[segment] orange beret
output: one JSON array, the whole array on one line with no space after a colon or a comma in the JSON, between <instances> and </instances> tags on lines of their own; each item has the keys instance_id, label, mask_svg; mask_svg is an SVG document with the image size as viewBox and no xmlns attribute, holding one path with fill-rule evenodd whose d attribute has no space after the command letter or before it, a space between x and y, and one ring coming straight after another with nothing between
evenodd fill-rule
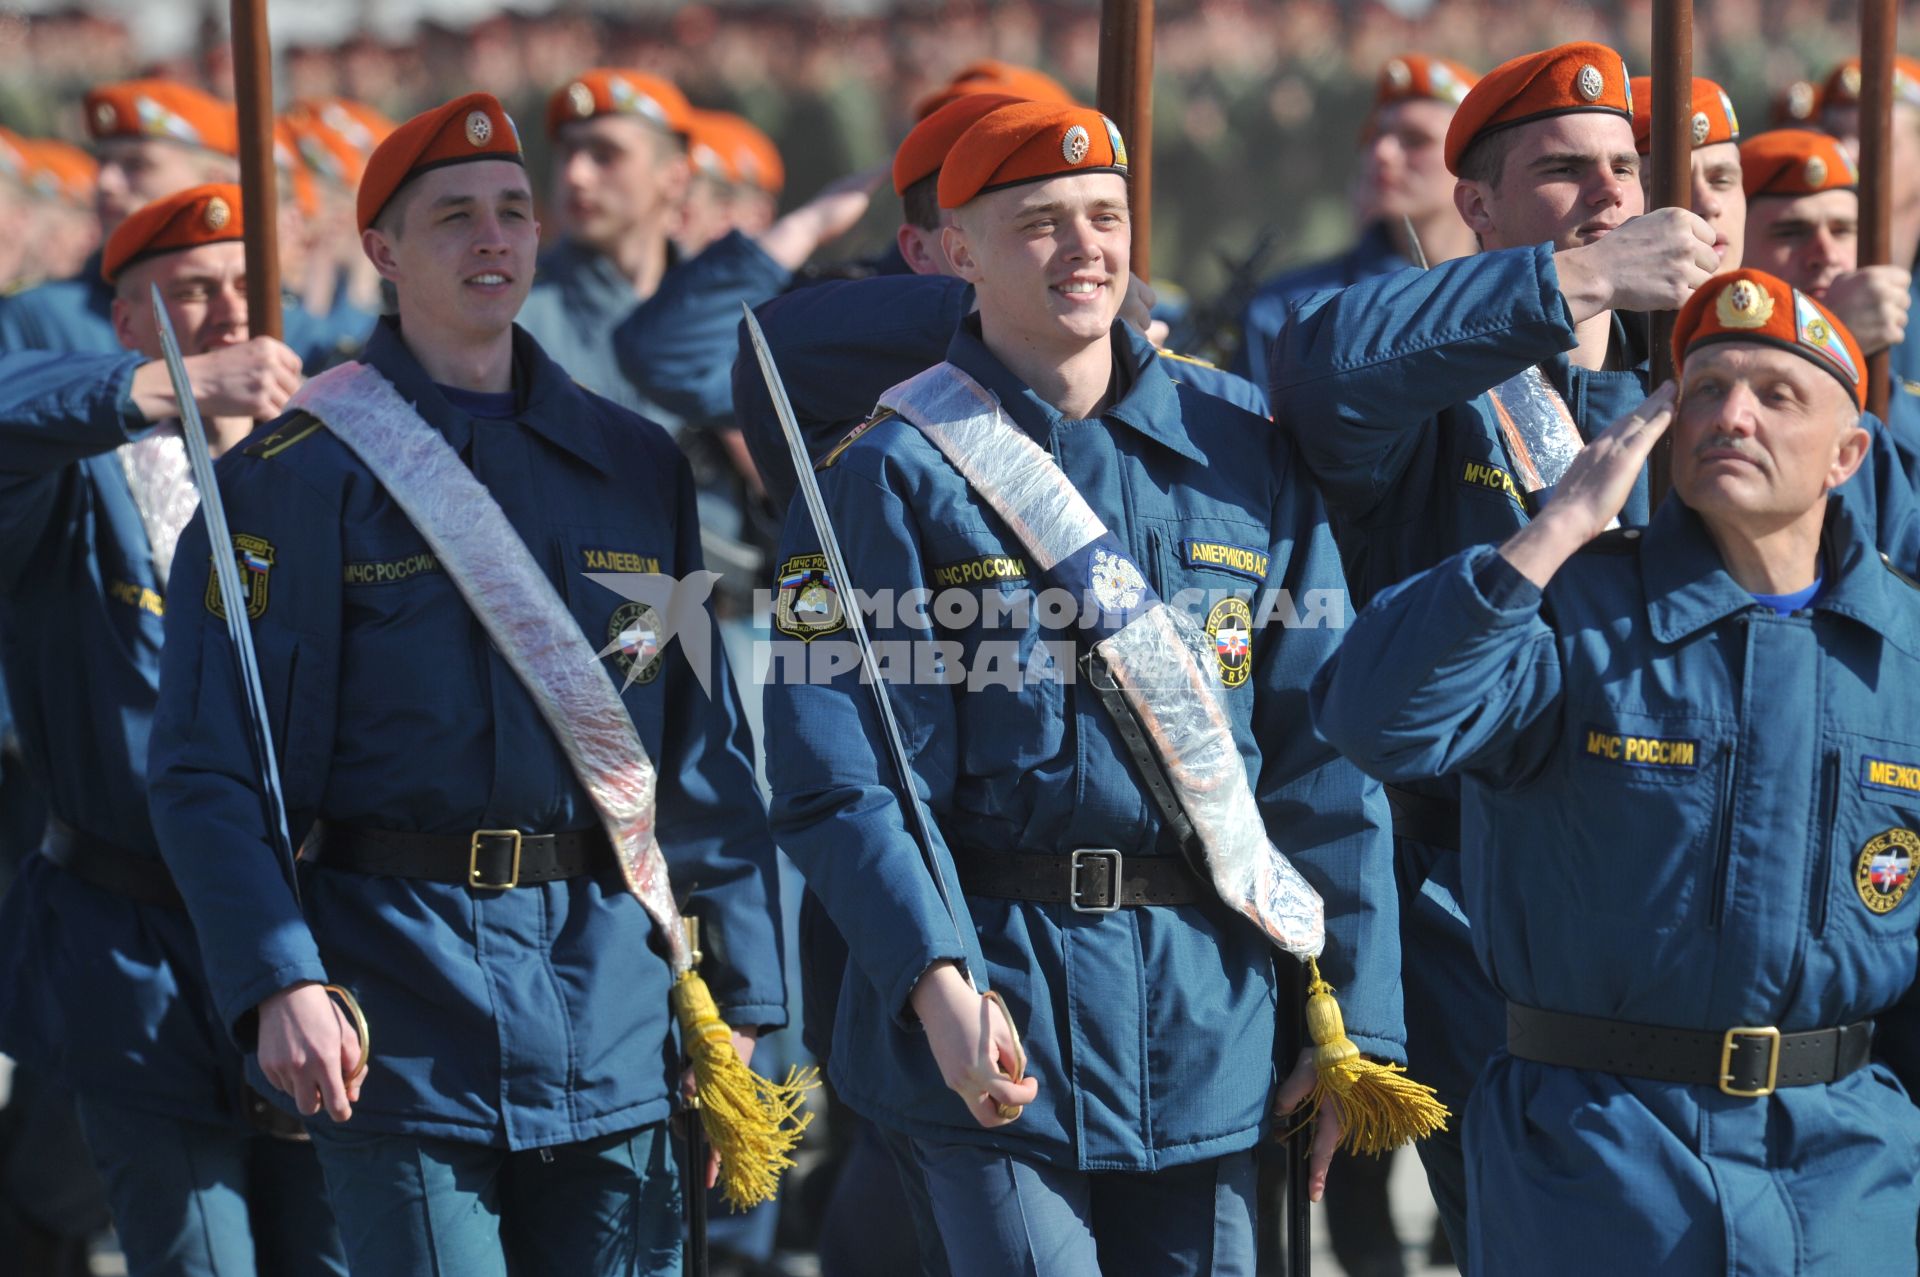
<instances>
[{"instance_id":1,"label":"orange beret","mask_svg":"<svg viewBox=\"0 0 1920 1277\"><path fill-rule=\"evenodd\" d=\"M914 105L915 120L922 120L946 105L969 94L990 93L1004 94L1027 100L1073 106L1076 100L1057 80L1037 70L995 60L983 60L964 67L942 88L922 98Z\"/></svg>"},{"instance_id":2,"label":"orange beret","mask_svg":"<svg viewBox=\"0 0 1920 1277\"><path fill-rule=\"evenodd\" d=\"M97 86L85 96L84 107L89 135L96 141L120 137L167 139L231 156L238 155L237 118L233 106L191 86L160 79L142 79Z\"/></svg>"},{"instance_id":3,"label":"orange beret","mask_svg":"<svg viewBox=\"0 0 1920 1277\"><path fill-rule=\"evenodd\" d=\"M1375 110L1398 101L1418 99L1436 100L1458 107L1478 81L1479 77L1463 65L1448 59L1417 53L1407 53L1388 59L1383 65L1378 77L1374 102Z\"/></svg>"},{"instance_id":4,"label":"orange beret","mask_svg":"<svg viewBox=\"0 0 1920 1277\"><path fill-rule=\"evenodd\" d=\"M748 185L777 196L784 187L784 166L776 146L768 136L745 118L729 112L694 109L690 111L687 135L689 155L697 169L725 183Z\"/></svg>"},{"instance_id":5,"label":"orange beret","mask_svg":"<svg viewBox=\"0 0 1920 1277\"><path fill-rule=\"evenodd\" d=\"M1598 43L1576 42L1512 59L1480 78L1456 112L1447 134L1444 157L1448 170L1457 174L1459 161L1471 143L1488 133L1557 115L1585 112L1607 112L1632 122L1632 93L1624 61L1616 51Z\"/></svg>"},{"instance_id":6,"label":"orange beret","mask_svg":"<svg viewBox=\"0 0 1920 1277\"><path fill-rule=\"evenodd\" d=\"M122 221L109 238L102 253L101 278L111 284L126 267L146 258L214 243L242 240L244 231L240 188L237 184L221 183L196 186L142 206Z\"/></svg>"},{"instance_id":7,"label":"orange beret","mask_svg":"<svg viewBox=\"0 0 1920 1277\"><path fill-rule=\"evenodd\" d=\"M1694 77L1692 83L1690 133L1691 145L1695 148L1726 142L1739 142L1740 134L1738 119L1730 99L1723 88L1714 81L1701 77ZM1634 108L1633 119L1634 138L1637 151L1643 155L1651 154L1652 79L1648 76L1638 76L1631 79L1631 96Z\"/></svg>"},{"instance_id":8,"label":"orange beret","mask_svg":"<svg viewBox=\"0 0 1920 1277\"><path fill-rule=\"evenodd\" d=\"M1116 125L1094 109L1022 100L1002 106L981 117L957 139L941 168L938 192L941 208L956 209L983 193L1063 175L1127 171L1127 152Z\"/></svg>"},{"instance_id":9,"label":"orange beret","mask_svg":"<svg viewBox=\"0 0 1920 1277\"><path fill-rule=\"evenodd\" d=\"M312 217L318 213L318 193L314 173L302 154L296 133L284 116L275 120L273 152L276 170L288 180L297 206L303 216Z\"/></svg>"},{"instance_id":10,"label":"orange beret","mask_svg":"<svg viewBox=\"0 0 1920 1277\"><path fill-rule=\"evenodd\" d=\"M84 207L91 202L98 172L98 162L84 150L65 142L51 139L34 139L22 143L28 165L27 181L31 189L42 197L63 199L71 204Z\"/></svg>"},{"instance_id":11,"label":"orange beret","mask_svg":"<svg viewBox=\"0 0 1920 1277\"><path fill-rule=\"evenodd\" d=\"M296 136L299 152L314 173L349 191L357 187L374 148L392 132L395 125L375 109L343 97L296 102L284 117Z\"/></svg>"},{"instance_id":12,"label":"orange beret","mask_svg":"<svg viewBox=\"0 0 1920 1277\"><path fill-rule=\"evenodd\" d=\"M954 99L923 118L908 134L897 149L891 170L895 193L903 195L908 187L939 172L960 136L985 115L1003 106L1027 100L1017 95L994 92L969 92Z\"/></svg>"},{"instance_id":13,"label":"orange beret","mask_svg":"<svg viewBox=\"0 0 1920 1277\"><path fill-rule=\"evenodd\" d=\"M356 207L358 227L365 232L398 191L419 172L466 162L496 160L524 164L517 128L497 99L485 92L465 95L416 116L396 128L371 154L357 194Z\"/></svg>"},{"instance_id":14,"label":"orange beret","mask_svg":"<svg viewBox=\"0 0 1920 1277\"><path fill-rule=\"evenodd\" d=\"M1857 166L1846 150L1834 137L1809 129L1780 129L1762 133L1740 145L1744 189L1749 199L1766 196L1795 197L1829 190L1858 188Z\"/></svg>"},{"instance_id":15,"label":"orange beret","mask_svg":"<svg viewBox=\"0 0 1920 1277\"><path fill-rule=\"evenodd\" d=\"M616 68L599 68L585 72L549 97L546 119L547 135L553 138L564 123L612 114L635 115L669 132L683 136L688 131L691 106L679 88L666 79L638 71Z\"/></svg>"},{"instance_id":16,"label":"orange beret","mask_svg":"<svg viewBox=\"0 0 1920 1277\"><path fill-rule=\"evenodd\" d=\"M1819 107L1858 105L1862 76L1860 59L1854 58L1841 63L1830 72L1820 93ZM1920 107L1920 59L1897 54L1894 60L1893 95L1895 103Z\"/></svg>"},{"instance_id":17,"label":"orange beret","mask_svg":"<svg viewBox=\"0 0 1920 1277\"><path fill-rule=\"evenodd\" d=\"M1862 410L1866 403L1866 360L1854 337L1826 307L1771 274L1749 268L1712 278L1689 298L1676 317L1671 343L1681 365L1692 349L1715 342L1756 342L1797 353L1838 378Z\"/></svg>"},{"instance_id":18,"label":"orange beret","mask_svg":"<svg viewBox=\"0 0 1920 1277\"><path fill-rule=\"evenodd\" d=\"M1791 127L1805 124L1816 116L1820 107L1820 89L1810 81L1798 78L1776 93L1770 105L1769 122L1771 127Z\"/></svg>"}]
</instances>

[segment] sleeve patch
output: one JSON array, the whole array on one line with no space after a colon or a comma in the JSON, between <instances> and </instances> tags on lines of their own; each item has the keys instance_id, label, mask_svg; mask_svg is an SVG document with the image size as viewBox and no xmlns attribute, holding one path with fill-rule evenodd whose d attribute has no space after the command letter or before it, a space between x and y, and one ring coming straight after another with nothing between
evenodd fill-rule
<instances>
[{"instance_id":1,"label":"sleeve patch","mask_svg":"<svg viewBox=\"0 0 1920 1277\"><path fill-rule=\"evenodd\" d=\"M267 609L270 573L276 557L275 548L265 539L235 532L232 539L248 619L259 619ZM226 615L217 574L210 570L204 603L210 613L224 619Z\"/></svg>"}]
</instances>

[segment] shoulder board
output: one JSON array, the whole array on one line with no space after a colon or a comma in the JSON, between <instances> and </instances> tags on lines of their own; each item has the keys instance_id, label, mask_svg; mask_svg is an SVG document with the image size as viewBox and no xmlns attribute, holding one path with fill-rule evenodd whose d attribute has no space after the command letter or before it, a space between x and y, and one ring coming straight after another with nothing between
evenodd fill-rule
<instances>
[{"instance_id":1,"label":"shoulder board","mask_svg":"<svg viewBox=\"0 0 1920 1277\"><path fill-rule=\"evenodd\" d=\"M1603 532L1581 547L1580 553L1627 554L1637 550L1643 529L1636 527L1610 529Z\"/></svg>"},{"instance_id":2,"label":"shoulder board","mask_svg":"<svg viewBox=\"0 0 1920 1277\"><path fill-rule=\"evenodd\" d=\"M849 447L873 428L887 420L894 418L898 415L891 408L882 410L857 426L839 441L815 463L815 470L823 470L832 466Z\"/></svg>"},{"instance_id":3,"label":"shoulder board","mask_svg":"<svg viewBox=\"0 0 1920 1277\"><path fill-rule=\"evenodd\" d=\"M1882 552L1880 556L1888 571L1907 586L1916 590L1920 590L1920 582L1902 570L1894 564L1888 555Z\"/></svg>"},{"instance_id":4,"label":"shoulder board","mask_svg":"<svg viewBox=\"0 0 1920 1277\"><path fill-rule=\"evenodd\" d=\"M1218 366L1208 361L1191 356L1180 354L1171 350L1161 349L1156 352L1164 358L1217 371Z\"/></svg>"},{"instance_id":5,"label":"shoulder board","mask_svg":"<svg viewBox=\"0 0 1920 1277\"><path fill-rule=\"evenodd\" d=\"M318 418L306 413L299 413L258 441L244 448L245 455L269 459L311 436L324 427Z\"/></svg>"}]
</instances>

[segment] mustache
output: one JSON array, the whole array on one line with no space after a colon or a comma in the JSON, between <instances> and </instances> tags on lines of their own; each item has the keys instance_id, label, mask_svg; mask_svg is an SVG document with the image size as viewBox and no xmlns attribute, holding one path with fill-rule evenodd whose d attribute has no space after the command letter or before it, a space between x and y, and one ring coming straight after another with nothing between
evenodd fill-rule
<instances>
[{"instance_id":1,"label":"mustache","mask_svg":"<svg viewBox=\"0 0 1920 1277\"><path fill-rule=\"evenodd\" d=\"M1758 462L1762 457L1761 451L1748 440L1740 437L1722 434L1715 434L1704 439L1693 447L1692 454L1696 460L1710 451L1729 451L1736 452L1744 458Z\"/></svg>"}]
</instances>

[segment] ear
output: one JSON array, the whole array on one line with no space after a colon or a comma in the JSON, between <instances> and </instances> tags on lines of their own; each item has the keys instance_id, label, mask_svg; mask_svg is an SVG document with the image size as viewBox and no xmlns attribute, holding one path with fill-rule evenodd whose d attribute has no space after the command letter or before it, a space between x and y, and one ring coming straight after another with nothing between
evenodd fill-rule
<instances>
[{"instance_id":1,"label":"ear","mask_svg":"<svg viewBox=\"0 0 1920 1277\"><path fill-rule=\"evenodd\" d=\"M128 350L138 350L140 346L139 339L132 326L133 302L117 294L112 300L111 313L111 321L116 339L122 347Z\"/></svg>"},{"instance_id":2,"label":"ear","mask_svg":"<svg viewBox=\"0 0 1920 1277\"><path fill-rule=\"evenodd\" d=\"M983 274L979 262L973 255L967 234L956 219L941 229L941 246L955 275L969 283L978 285Z\"/></svg>"},{"instance_id":3,"label":"ear","mask_svg":"<svg viewBox=\"0 0 1920 1277\"><path fill-rule=\"evenodd\" d=\"M1490 189L1482 183L1462 179L1457 181L1454 190L1454 201L1456 209L1463 221L1476 236L1484 237L1493 229L1494 221L1490 207Z\"/></svg>"},{"instance_id":4,"label":"ear","mask_svg":"<svg viewBox=\"0 0 1920 1277\"><path fill-rule=\"evenodd\" d=\"M1872 443L1872 437L1869 431L1857 423L1843 429L1834 460L1829 470L1824 491L1831 492L1852 477L1864 462Z\"/></svg>"},{"instance_id":5,"label":"ear","mask_svg":"<svg viewBox=\"0 0 1920 1277\"><path fill-rule=\"evenodd\" d=\"M383 279L397 283L400 276L400 272L391 242L387 235L376 227L370 227L361 233L361 245L365 255Z\"/></svg>"},{"instance_id":6,"label":"ear","mask_svg":"<svg viewBox=\"0 0 1920 1277\"><path fill-rule=\"evenodd\" d=\"M936 275L945 273L944 265L937 260L930 239L935 234L913 224L903 222L896 230L896 244L903 258L916 275Z\"/></svg>"},{"instance_id":7,"label":"ear","mask_svg":"<svg viewBox=\"0 0 1920 1277\"><path fill-rule=\"evenodd\" d=\"M677 208L686 201L692 180L692 166L688 155L681 153L670 157L660 169L661 188L672 205Z\"/></svg>"}]
</instances>

